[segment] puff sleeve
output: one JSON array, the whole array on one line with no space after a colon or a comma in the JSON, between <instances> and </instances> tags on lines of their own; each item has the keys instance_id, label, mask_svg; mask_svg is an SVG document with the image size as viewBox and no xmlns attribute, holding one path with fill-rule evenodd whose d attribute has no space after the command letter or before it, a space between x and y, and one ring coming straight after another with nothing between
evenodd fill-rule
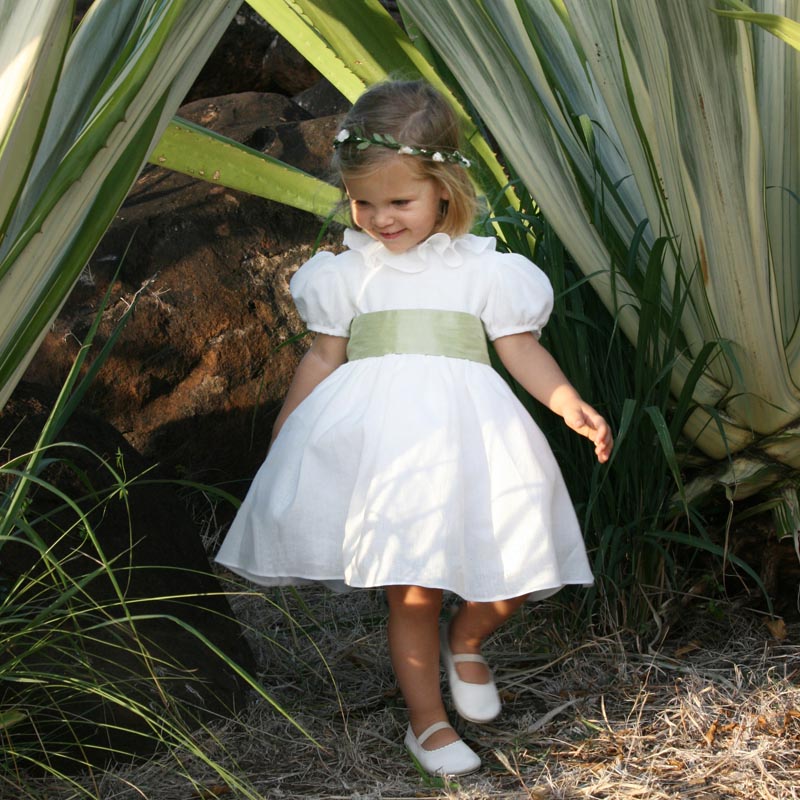
<instances>
[{"instance_id":1,"label":"puff sleeve","mask_svg":"<svg viewBox=\"0 0 800 800\"><path fill-rule=\"evenodd\" d=\"M489 266L491 271L486 302L481 318L488 336L492 341L500 337L530 331L538 338L548 320L553 307L553 291L549 279L542 270L523 256L507 253L496 253Z\"/></svg>"},{"instance_id":2,"label":"puff sleeve","mask_svg":"<svg viewBox=\"0 0 800 800\"><path fill-rule=\"evenodd\" d=\"M299 314L306 324L309 330L333 336L348 337L352 320L356 313L352 295L348 290L346 276L347 271L341 257L324 251L318 253L298 269L290 281L290 291Z\"/></svg>"}]
</instances>

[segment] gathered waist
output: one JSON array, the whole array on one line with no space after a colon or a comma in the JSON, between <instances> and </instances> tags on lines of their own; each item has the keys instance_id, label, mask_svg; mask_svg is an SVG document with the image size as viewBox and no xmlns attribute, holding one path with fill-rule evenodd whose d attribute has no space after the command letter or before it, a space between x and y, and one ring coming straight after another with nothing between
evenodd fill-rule
<instances>
[{"instance_id":1,"label":"gathered waist","mask_svg":"<svg viewBox=\"0 0 800 800\"><path fill-rule=\"evenodd\" d=\"M361 314L352 320L347 350L348 361L391 354L412 354L441 356L470 360L489 365L490 361L484 328L480 319L476 316L467 312L425 309L398 309Z\"/></svg>"}]
</instances>

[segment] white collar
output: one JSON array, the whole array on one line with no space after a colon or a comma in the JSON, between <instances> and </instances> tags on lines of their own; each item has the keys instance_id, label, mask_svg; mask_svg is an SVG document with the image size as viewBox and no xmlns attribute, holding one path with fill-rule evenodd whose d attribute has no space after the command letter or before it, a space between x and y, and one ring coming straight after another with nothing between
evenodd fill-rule
<instances>
[{"instance_id":1,"label":"white collar","mask_svg":"<svg viewBox=\"0 0 800 800\"><path fill-rule=\"evenodd\" d=\"M448 234L441 232L434 234L419 244L402 253L392 253L383 244L364 233L348 228L344 234L344 243L349 249L360 253L368 267L375 268L386 266L399 271L409 273L423 272L433 265L444 265L450 268L459 268L467 255L479 255L485 252L494 252L496 244L495 237L480 237L468 234L452 239Z\"/></svg>"}]
</instances>

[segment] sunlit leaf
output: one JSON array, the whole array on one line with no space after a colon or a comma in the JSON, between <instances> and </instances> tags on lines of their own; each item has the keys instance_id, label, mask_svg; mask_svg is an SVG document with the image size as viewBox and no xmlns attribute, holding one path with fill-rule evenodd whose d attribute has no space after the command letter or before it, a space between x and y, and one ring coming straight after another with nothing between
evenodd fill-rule
<instances>
[{"instance_id":1,"label":"sunlit leaf","mask_svg":"<svg viewBox=\"0 0 800 800\"><path fill-rule=\"evenodd\" d=\"M219 135L186 120L175 118L168 126L149 158L151 163L198 178L289 205L322 216L327 216L340 200L340 192L335 187L269 156Z\"/></svg>"},{"instance_id":2,"label":"sunlit leaf","mask_svg":"<svg viewBox=\"0 0 800 800\"><path fill-rule=\"evenodd\" d=\"M752 11L743 2L735 3L729 1L731 5L735 5L743 10L733 11L728 11L717 9L712 10L719 15L741 21L755 24L782 40L796 49L800 51L800 22L776 14L762 13Z\"/></svg>"}]
</instances>

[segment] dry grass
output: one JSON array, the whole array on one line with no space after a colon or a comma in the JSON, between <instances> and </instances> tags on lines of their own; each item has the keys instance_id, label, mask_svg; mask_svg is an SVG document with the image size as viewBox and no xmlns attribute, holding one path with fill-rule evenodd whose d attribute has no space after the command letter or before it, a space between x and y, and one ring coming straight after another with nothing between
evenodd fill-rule
<instances>
[{"instance_id":1,"label":"dry grass","mask_svg":"<svg viewBox=\"0 0 800 800\"><path fill-rule=\"evenodd\" d=\"M261 667L260 676L274 698L320 745L315 745L263 700L252 705L242 716L198 735L199 749L247 778L263 798L340 798L350 800L378 800L382 798L505 798L544 798L582 800L601 798L786 800L800 797L800 655L795 644L800 626L788 626L785 639L775 638L759 616L730 604L713 614L699 604L653 655L643 655L624 637L562 637L554 607L528 607L487 644L506 703L502 717L493 726L460 725L461 732L485 759L483 771L448 785L424 779L413 769L401 746L405 717L388 662L384 632L386 609L380 592L365 591L337 597L317 588L268 594L244 593L235 598L236 613L247 626ZM192 800L243 796L224 787L199 757L173 754L135 768L121 767L83 783L104 800ZM65 800L79 796L74 789L42 784L36 800Z\"/></svg>"}]
</instances>

